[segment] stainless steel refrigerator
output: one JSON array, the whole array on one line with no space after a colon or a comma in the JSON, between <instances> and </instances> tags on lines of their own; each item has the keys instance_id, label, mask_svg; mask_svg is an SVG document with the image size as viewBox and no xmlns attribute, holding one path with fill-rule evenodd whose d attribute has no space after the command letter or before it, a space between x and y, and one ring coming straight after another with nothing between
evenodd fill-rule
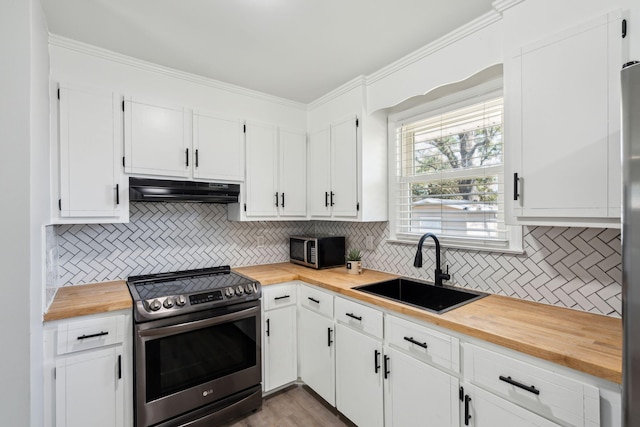
<instances>
[{"instance_id":1,"label":"stainless steel refrigerator","mask_svg":"<svg viewBox=\"0 0 640 427\"><path fill-rule=\"evenodd\" d=\"M640 426L640 63L635 61L625 65L621 71L622 95L622 142L623 188L622 249L623 288L622 307L623 329L623 413L624 427Z\"/></svg>"}]
</instances>

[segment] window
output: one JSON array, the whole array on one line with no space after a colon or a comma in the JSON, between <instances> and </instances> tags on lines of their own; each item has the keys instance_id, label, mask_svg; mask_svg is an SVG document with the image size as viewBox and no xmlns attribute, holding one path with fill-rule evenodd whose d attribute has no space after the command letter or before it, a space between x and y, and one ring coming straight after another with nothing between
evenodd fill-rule
<instances>
[{"instance_id":1,"label":"window","mask_svg":"<svg viewBox=\"0 0 640 427\"><path fill-rule=\"evenodd\" d=\"M482 249L518 250L522 243L516 242L520 235L519 228L506 226L504 211L504 173L503 100L501 92L493 92L480 96L467 94L467 98L456 102L446 99L425 106L421 114L392 118L394 122L390 128L395 150L390 157L392 172L390 203L390 212L394 212L391 225L393 238L404 241L414 241L426 232L434 232L447 246Z\"/></svg>"}]
</instances>

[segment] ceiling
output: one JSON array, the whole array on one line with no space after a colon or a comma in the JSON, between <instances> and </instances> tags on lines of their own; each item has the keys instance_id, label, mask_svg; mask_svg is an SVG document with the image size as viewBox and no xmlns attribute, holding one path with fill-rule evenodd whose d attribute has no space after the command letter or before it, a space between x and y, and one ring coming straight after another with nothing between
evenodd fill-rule
<instances>
[{"instance_id":1,"label":"ceiling","mask_svg":"<svg viewBox=\"0 0 640 427\"><path fill-rule=\"evenodd\" d=\"M368 75L491 10L492 0L135 0L42 0L50 32L59 35L143 60L306 104L360 75Z\"/></svg>"}]
</instances>

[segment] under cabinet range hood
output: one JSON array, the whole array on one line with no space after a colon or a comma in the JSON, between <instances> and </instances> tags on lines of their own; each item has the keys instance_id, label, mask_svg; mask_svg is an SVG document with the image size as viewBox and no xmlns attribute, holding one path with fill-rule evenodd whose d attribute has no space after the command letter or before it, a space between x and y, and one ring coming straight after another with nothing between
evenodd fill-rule
<instances>
[{"instance_id":1,"label":"under cabinet range hood","mask_svg":"<svg viewBox=\"0 0 640 427\"><path fill-rule=\"evenodd\" d=\"M165 180L129 177L129 194L131 202L180 202L215 203L227 204L228 203L237 203L240 190L240 184L212 183L204 182Z\"/></svg>"}]
</instances>

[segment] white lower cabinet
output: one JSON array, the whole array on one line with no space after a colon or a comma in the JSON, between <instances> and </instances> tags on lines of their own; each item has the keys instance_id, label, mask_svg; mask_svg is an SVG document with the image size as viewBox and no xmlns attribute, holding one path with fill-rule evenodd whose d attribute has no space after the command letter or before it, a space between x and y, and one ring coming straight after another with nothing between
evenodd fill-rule
<instances>
[{"instance_id":1,"label":"white lower cabinet","mask_svg":"<svg viewBox=\"0 0 640 427\"><path fill-rule=\"evenodd\" d=\"M296 305L297 283L286 283L263 288L263 390L268 392L293 382L297 380L297 358L296 327Z\"/></svg>"},{"instance_id":2,"label":"white lower cabinet","mask_svg":"<svg viewBox=\"0 0 640 427\"><path fill-rule=\"evenodd\" d=\"M305 285L301 285L299 292L300 301L298 337L299 341L299 363L301 380L327 402L335 407L335 326L333 318L333 296Z\"/></svg>"},{"instance_id":3,"label":"white lower cabinet","mask_svg":"<svg viewBox=\"0 0 640 427\"><path fill-rule=\"evenodd\" d=\"M338 410L358 426L367 427L383 426L384 422L383 411L383 365L382 342L342 324L336 324L336 406Z\"/></svg>"},{"instance_id":4,"label":"white lower cabinet","mask_svg":"<svg viewBox=\"0 0 640 427\"><path fill-rule=\"evenodd\" d=\"M459 426L459 379L417 360L394 349L385 348L384 362L386 382L385 389L385 426L406 427L410 426L427 425L446 427Z\"/></svg>"},{"instance_id":5,"label":"white lower cabinet","mask_svg":"<svg viewBox=\"0 0 640 427\"><path fill-rule=\"evenodd\" d=\"M131 329L131 313L123 312L77 317L70 319L45 323L45 427L83 427L89 425L99 427L116 427L131 426L133 418Z\"/></svg>"},{"instance_id":6,"label":"white lower cabinet","mask_svg":"<svg viewBox=\"0 0 640 427\"><path fill-rule=\"evenodd\" d=\"M480 427L550 427L559 425L510 402L474 386L463 386L464 393L463 398L463 403L464 407L462 416L461 425L467 426Z\"/></svg>"}]
</instances>

